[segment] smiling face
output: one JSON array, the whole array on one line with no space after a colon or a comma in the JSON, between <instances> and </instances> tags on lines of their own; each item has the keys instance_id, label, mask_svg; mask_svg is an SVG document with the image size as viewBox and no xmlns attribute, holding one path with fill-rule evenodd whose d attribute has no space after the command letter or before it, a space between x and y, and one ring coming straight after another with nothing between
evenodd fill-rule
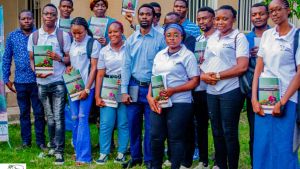
<instances>
[{"instance_id":1,"label":"smiling face","mask_svg":"<svg viewBox=\"0 0 300 169\"><path fill-rule=\"evenodd\" d=\"M233 16L232 12L229 10L225 9L221 9L217 11L216 14L215 20L215 24L218 30L223 34L224 34L230 31L231 30L236 19Z\"/></svg>"},{"instance_id":2,"label":"smiling face","mask_svg":"<svg viewBox=\"0 0 300 169\"><path fill-rule=\"evenodd\" d=\"M123 33L120 25L116 23L113 23L109 26L108 31L108 36L110 40L110 43L114 45L119 44L122 40L122 35Z\"/></svg>"},{"instance_id":3,"label":"smiling face","mask_svg":"<svg viewBox=\"0 0 300 169\"><path fill-rule=\"evenodd\" d=\"M213 14L212 14L207 11L200 11L197 16L197 21L199 26L202 31L206 32L210 30L213 26Z\"/></svg>"},{"instance_id":4,"label":"smiling face","mask_svg":"<svg viewBox=\"0 0 300 169\"><path fill-rule=\"evenodd\" d=\"M270 17L275 24L279 25L283 23L288 21L288 17L290 13L291 12L289 8L288 8L283 4L281 0L273 0L269 5L269 11Z\"/></svg>"},{"instance_id":5,"label":"smiling face","mask_svg":"<svg viewBox=\"0 0 300 169\"><path fill-rule=\"evenodd\" d=\"M261 6L257 7L252 7L251 10L251 22L253 23L254 27L258 28L265 27L267 25L268 17L269 17L268 14L267 10L264 6Z\"/></svg>"},{"instance_id":6,"label":"smiling face","mask_svg":"<svg viewBox=\"0 0 300 169\"><path fill-rule=\"evenodd\" d=\"M174 49L179 48L181 43L183 39L183 37L180 31L174 28L172 28L168 29L165 33L166 44L167 44L170 49Z\"/></svg>"},{"instance_id":7,"label":"smiling face","mask_svg":"<svg viewBox=\"0 0 300 169\"><path fill-rule=\"evenodd\" d=\"M153 21L153 17L154 18L152 9L147 7L144 7L140 8L138 15L138 21L141 27L145 29L151 27Z\"/></svg>"},{"instance_id":8,"label":"smiling face","mask_svg":"<svg viewBox=\"0 0 300 169\"><path fill-rule=\"evenodd\" d=\"M107 10L107 8L104 2L102 1L100 1L96 3L93 9L93 11L96 17L104 17Z\"/></svg>"},{"instance_id":9,"label":"smiling face","mask_svg":"<svg viewBox=\"0 0 300 169\"><path fill-rule=\"evenodd\" d=\"M43 10L43 14L42 12L43 16L42 18L43 20L43 24L47 27L54 27L57 19L57 12L55 8L50 6L46 6Z\"/></svg>"},{"instance_id":10,"label":"smiling face","mask_svg":"<svg viewBox=\"0 0 300 169\"><path fill-rule=\"evenodd\" d=\"M87 33L87 30L83 27L85 26L79 25L73 25L75 24L71 25L71 32L73 37L76 42L82 42L84 39Z\"/></svg>"},{"instance_id":11,"label":"smiling face","mask_svg":"<svg viewBox=\"0 0 300 169\"><path fill-rule=\"evenodd\" d=\"M73 6L71 2L69 1L61 1L60 5L59 6L59 7L61 18L70 18L70 16L73 10Z\"/></svg>"}]
</instances>

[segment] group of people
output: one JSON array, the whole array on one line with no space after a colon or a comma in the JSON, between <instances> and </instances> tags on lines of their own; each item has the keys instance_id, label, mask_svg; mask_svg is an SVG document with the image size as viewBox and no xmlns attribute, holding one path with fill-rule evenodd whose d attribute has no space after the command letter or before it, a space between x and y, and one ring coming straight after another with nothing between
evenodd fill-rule
<instances>
[{"instance_id":1,"label":"group of people","mask_svg":"<svg viewBox=\"0 0 300 169\"><path fill-rule=\"evenodd\" d=\"M137 11L138 24L135 24L131 13L125 16L134 32L126 39L123 33L125 28L122 23L105 15L109 5L107 0L92 0L90 4L91 10L97 18L108 18L107 30L104 37L94 39L87 20L81 17L72 18L70 34L58 28L58 10L60 10L60 18L70 19L73 8L73 0L61 0L58 8L52 4L45 5L42 10L42 27L36 30L33 24L33 14L27 10L21 11L19 15L20 27L8 35L3 60L3 79L7 87L17 94L17 99L20 110L20 119L23 147L31 147L31 138L30 107L33 107L36 143L42 150L48 149L48 156L55 156L55 164L64 164L65 137L64 110L66 102L66 88L62 77L64 73L69 73L74 69L79 70L86 88L81 92L77 101L68 100L71 109L73 122L72 137L74 148L74 159L78 166L90 164L92 160L89 121L89 114L94 100L99 109L100 116L99 139L99 157L95 162L100 165L105 165L110 155L114 128L118 129L118 150L114 162L122 164L122 168L131 168L144 163L147 169L161 169L163 164L170 165L172 169L191 168L195 149L199 150L199 163L197 169L209 169L208 150L208 124L210 119L214 143L215 159L212 169L239 169L239 124L240 114L245 101L247 105L247 113L250 131L249 140L251 166L255 169L299 169L297 150L293 152L293 136L296 119L297 91L300 81L300 50L293 49L297 29L287 20L291 12L288 0L274 0L267 6L263 3L254 4L251 8L251 21L254 27L252 31L246 35L233 27L237 17L237 12L232 6L224 5L215 10L209 7L201 7L196 14L198 26L187 19L188 0L174 0L173 11L165 15L163 27L159 25L161 10L159 3L142 4ZM264 114L257 97L258 87L258 80L262 73L279 78L281 99L276 104L271 114ZM51 45L53 49L46 54L53 60L54 74L35 74L33 45ZM100 94L104 77L118 79L122 96L117 108L107 107ZM151 76L164 75L167 88L159 94L171 100L172 106L163 109L152 94ZM250 72L252 89L246 93L242 91L240 77ZM194 54L196 42L206 42L205 55L197 60ZM15 63L15 82L9 80L12 57ZM47 146L44 134L46 122L48 126L49 143ZM131 160L126 161L125 155L129 142ZM204 61L208 66L209 72L200 69ZM272 29L268 24L269 16L275 25ZM262 38L259 46L254 43L255 38ZM167 162L163 161L165 154L165 145L167 145Z\"/></svg>"}]
</instances>

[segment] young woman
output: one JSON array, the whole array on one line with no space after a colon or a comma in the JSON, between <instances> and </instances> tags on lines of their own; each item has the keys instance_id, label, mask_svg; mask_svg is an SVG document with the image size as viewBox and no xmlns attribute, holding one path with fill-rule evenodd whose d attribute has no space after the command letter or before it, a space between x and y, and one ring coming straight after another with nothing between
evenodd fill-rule
<instances>
[{"instance_id":1,"label":"young woman","mask_svg":"<svg viewBox=\"0 0 300 169\"><path fill-rule=\"evenodd\" d=\"M70 58L71 66L67 67L66 73L70 73L74 69L79 70L85 85L85 89L81 92L79 96L79 100L75 101L70 101L70 107L72 114L72 119L74 120L73 133L73 142L75 150L76 160L76 165L81 165L85 163L89 163L92 161L91 150L90 132L88 120L90 110L94 97L95 90L94 87L94 83L96 75L96 67L98 59L99 52L101 47L99 43L94 40L91 53L91 60L87 55L87 46L88 42L92 35L88 27L87 21L84 18L78 17L72 20L71 25L71 30L74 40L71 46L70 51Z\"/></svg>"},{"instance_id":2,"label":"young woman","mask_svg":"<svg viewBox=\"0 0 300 169\"><path fill-rule=\"evenodd\" d=\"M215 151L216 152L215 157L216 159L215 168L228 169L226 168L234 169L238 169L239 154L240 150L239 150L238 127L240 114L243 104L244 98L239 87L239 81L238 77L246 71L248 66L248 60L249 48L248 42L245 36L237 30L233 29L233 25L236 20L237 11L232 7L227 5L223 5L216 11L215 24L218 31L209 38L205 52L204 61L200 67L203 72L201 75L201 79L208 84L207 89L207 98L209 114L211 121L214 141Z\"/></svg>"},{"instance_id":3,"label":"young woman","mask_svg":"<svg viewBox=\"0 0 300 169\"><path fill-rule=\"evenodd\" d=\"M167 138L168 140L168 147L172 157L170 159L172 164L171 169L179 168L183 160L183 153L185 149L185 140L188 124L193 122L192 97L191 91L199 84L199 70L196 59L192 52L189 51L182 43L185 37L185 33L183 27L178 24L170 24L166 26L164 34L168 47L159 52L155 57L152 71L153 75L162 75L166 77L166 81L167 89L161 93L163 96L169 98L172 103L171 107L161 109L157 101L152 96L152 88L150 85L147 99L152 111L150 114L151 136L152 168L162 168L162 162L164 154L164 143Z\"/></svg>"},{"instance_id":4,"label":"young woman","mask_svg":"<svg viewBox=\"0 0 300 169\"><path fill-rule=\"evenodd\" d=\"M106 12L108 8L108 1L106 0L92 0L90 4L90 10L94 13L95 17L102 18L107 18L108 20L107 28L113 22L117 20L108 16L106 16ZM98 39L97 39L102 46L103 46L107 45L109 41L108 36L108 29L106 29L105 36L106 37L102 37Z\"/></svg>"},{"instance_id":5,"label":"young woman","mask_svg":"<svg viewBox=\"0 0 300 169\"><path fill-rule=\"evenodd\" d=\"M108 29L108 36L111 42L101 50L99 56L98 67L97 65L98 71L96 81L96 90L95 94L96 102L97 106L101 107L100 110L100 133L99 137L100 151L100 156L96 163L102 165L106 163L109 153L110 155L111 139L115 124L117 124L118 132L118 154L114 161L117 163L125 163L125 157L124 153L126 152L129 139L129 134L127 118L126 110L126 106L122 103L118 103L118 107L114 108L106 106L102 99L100 94L102 85L103 77L110 78L114 78L121 79L121 66L125 50L124 41L122 40L122 36L124 31L123 26L120 22L116 21L112 22Z\"/></svg>"},{"instance_id":6,"label":"young woman","mask_svg":"<svg viewBox=\"0 0 300 169\"><path fill-rule=\"evenodd\" d=\"M296 119L297 90L300 82L300 57L299 53L294 57L293 45L296 28L288 22L288 17L291 13L288 1L286 0L273 0L269 5L269 9L270 17L275 24L275 27L264 32L260 44L253 82L252 99L253 111L256 112L255 119L254 137L253 164L253 169L261 169L270 168L277 169L281 168L290 169L297 169L299 168L297 151L293 153L293 136ZM266 111L263 111L257 97L259 77L263 76L279 78L280 100L275 105L271 113ZM297 70L295 69L297 65Z\"/></svg>"}]
</instances>

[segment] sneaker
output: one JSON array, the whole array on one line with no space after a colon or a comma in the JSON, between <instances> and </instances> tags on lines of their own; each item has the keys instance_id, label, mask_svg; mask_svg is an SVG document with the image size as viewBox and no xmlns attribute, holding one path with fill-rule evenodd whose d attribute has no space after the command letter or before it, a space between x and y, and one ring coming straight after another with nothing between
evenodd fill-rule
<instances>
[{"instance_id":1,"label":"sneaker","mask_svg":"<svg viewBox=\"0 0 300 169\"><path fill-rule=\"evenodd\" d=\"M198 162L200 163L193 169L209 169L209 165L202 162Z\"/></svg>"},{"instance_id":2,"label":"sneaker","mask_svg":"<svg viewBox=\"0 0 300 169\"><path fill-rule=\"evenodd\" d=\"M122 163L124 163L126 159L125 160L125 155L123 153L119 153L118 151L118 154L114 161L114 163L124 164Z\"/></svg>"},{"instance_id":3,"label":"sneaker","mask_svg":"<svg viewBox=\"0 0 300 169\"><path fill-rule=\"evenodd\" d=\"M215 165L215 167L214 165L212 169L221 169L219 167Z\"/></svg>"},{"instance_id":4,"label":"sneaker","mask_svg":"<svg viewBox=\"0 0 300 169\"><path fill-rule=\"evenodd\" d=\"M168 160L166 160L163 164L163 166L167 167L171 167L171 162Z\"/></svg>"},{"instance_id":5,"label":"sneaker","mask_svg":"<svg viewBox=\"0 0 300 169\"><path fill-rule=\"evenodd\" d=\"M47 151L48 149L44 144L40 144L39 147L42 151Z\"/></svg>"},{"instance_id":6,"label":"sneaker","mask_svg":"<svg viewBox=\"0 0 300 169\"><path fill-rule=\"evenodd\" d=\"M199 159L199 149L197 148L195 148L194 155L193 154L193 159L194 161Z\"/></svg>"},{"instance_id":7,"label":"sneaker","mask_svg":"<svg viewBox=\"0 0 300 169\"><path fill-rule=\"evenodd\" d=\"M55 161L55 165L63 165L64 163L64 158L62 154L55 154L55 159L56 157Z\"/></svg>"},{"instance_id":8,"label":"sneaker","mask_svg":"<svg viewBox=\"0 0 300 169\"><path fill-rule=\"evenodd\" d=\"M54 156L55 152L55 150L54 149L50 149L47 154L48 157L53 156Z\"/></svg>"},{"instance_id":9,"label":"sneaker","mask_svg":"<svg viewBox=\"0 0 300 169\"><path fill-rule=\"evenodd\" d=\"M108 159L108 155L100 153L100 156L98 160L96 160L96 164L103 165L105 164Z\"/></svg>"}]
</instances>

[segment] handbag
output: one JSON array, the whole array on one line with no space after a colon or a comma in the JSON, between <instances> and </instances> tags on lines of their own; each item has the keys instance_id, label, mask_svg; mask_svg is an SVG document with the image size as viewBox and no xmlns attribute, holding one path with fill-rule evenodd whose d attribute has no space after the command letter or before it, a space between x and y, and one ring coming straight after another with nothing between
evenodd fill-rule
<instances>
[{"instance_id":1,"label":"handbag","mask_svg":"<svg viewBox=\"0 0 300 169\"><path fill-rule=\"evenodd\" d=\"M254 72L256 64L256 58L254 57L250 57L249 60L249 64L248 68L246 72L240 76L239 77L239 84L241 92L246 95L250 92L251 92L252 88L252 84L254 75ZM237 42L237 38L240 33L238 33L235 38L235 48L236 50Z\"/></svg>"}]
</instances>

